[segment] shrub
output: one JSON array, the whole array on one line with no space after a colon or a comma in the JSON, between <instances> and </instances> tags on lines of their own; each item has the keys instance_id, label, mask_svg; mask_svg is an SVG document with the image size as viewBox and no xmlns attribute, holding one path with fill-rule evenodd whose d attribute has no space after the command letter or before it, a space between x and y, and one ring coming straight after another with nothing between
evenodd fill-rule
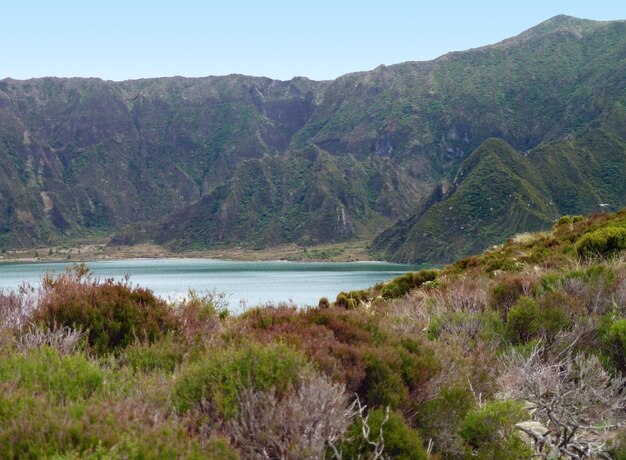
<instances>
[{"instance_id":1,"label":"shrub","mask_svg":"<svg viewBox=\"0 0 626 460\"><path fill-rule=\"evenodd\" d=\"M419 428L425 438L433 439L435 448L447 457L460 457L463 451L463 440L458 433L462 423L468 413L476 405L475 398L470 389L460 383L443 388L435 398L418 407L417 419Z\"/></svg>"},{"instance_id":2,"label":"shrub","mask_svg":"<svg viewBox=\"0 0 626 460\"><path fill-rule=\"evenodd\" d=\"M86 357L81 354L61 356L55 348L43 347L31 350L25 354L12 354L0 360L0 382L7 382L29 392L34 393L48 392L59 400L75 400L81 398L88 398L95 392L102 388L104 377L102 370L96 365L88 361Z\"/></svg>"},{"instance_id":3,"label":"shrub","mask_svg":"<svg viewBox=\"0 0 626 460\"><path fill-rule=\"evenodd\" d=\"M228 316L228 312L223 295L215 292L211 292L201 295L190 289L186 298L174 304L174 311L179 323L179 331L185 340L190 343L202 341L212 337L220 330L221 324L220 320Z\"/></svg>"},{"instance_id":4,"label":"shrub","mask_svg":"<svg viewBox=\"0 0 626 460\"><path fill-rule=\"evenodd\" d=\"M62 355L73 354L84 345L85 335L83 331L70 328L71 327L57 327L53 329L42 329L31 325L25 330L19 333L14 342L17 349L23 352L35 348L46 346L54 348Z\"/></svg>"},{"instance_id":5,"label":"shrub","mask_svg":"<svg viewBox=\"0 0 626 460\"><path fill-rule=\"evenodd\" d=\"M601 257L609 257L618 253L626 248L626 227L619 227L610 225L585 234L580 238L576 244L576 250L579 256L586 258Z\"/></svg>"},{"instance_id":6,"label":"shrub","mask_svg":"<svg viewBox=\"0 0 626 460\"><path fill-rule=\"evenodd\" d=\"M506 327L509 339L514 343L525 343L532 339L543 337L551 340L562 330L570 326L572 322L568 315L576 311L576 305L568 296L559 292L549 292L540 299L539 305L530 297L521 297L516 304L508 310Z\"/></svg>"},{"instance_id":7,"label":"shrub","mask_svg":"<svg viewBox=\"0 0 626 460\"><path fill-rule=\"evenodd\" d=\"M514 425L524 419L527 415L521 403L510 401L492 401L479 408L468 413L460 430L460 434L471 450L481 458L492 458L525 459L532 456L532 451L519 437L515 431Z\"/></svg>"},{"instance_id":8,"label":"shrub","mask_svg":"<svg viewBox=\"0 0 626 460\"><path fill-rule=\"evenodd\" d=\"M0 392L0 458L9 460L27 458L88 459L143 459L154 458L225 459L234 460L239 457L227 444L217 439L201 444L197 438L190 437L183 423L179 423L161 409L148 405L139 398L133 399L74 401L52 404L45 397L37 397L25 392Z\"/></svg>"},{"instance_id":9,"label":"shrub","mask_svg":"<svg viewBox=\"0 0 626 460\"><path fill-rule=\"evenodd\" d=\"M238 397L247 388L257 391L274 392L280 397L296 383L300 375L309 368L306 360L303 354L283 345L242 344L237 348L218 349L210 350L206 357L184 369L176 383L173 396L174 407L181 411L186 411L194 408L203 410L211 415L229 419L234 417L238 411Z\"/></svg>"},{"instance_id":10,"label":"shrub","mask_svg":"<svg viewBox=\"0 0 626 460\"><path fill-rule=\"evenodd\" d=\"M25 326L28 322L36 305L36 296L35 289L27 285L22 285L18 291L5 291L0 288L0 331L3 329L14 330L18 330Z\"/></svg>"},{"instance_id":11,"label":"shrub","mask_svg":"<svg viewBox=\"0 0 626 460\"><path fill-rule=\"evenodd\" d=\"M228 431L246 458L280 458L285 459L322 458L326 447L336 445L343 437L355 414L353 404L349 404L343 386L334 384L327 378L316 375L300 377L298 382L283 395L279 395L275 390L268 392L258 391L248 388L241 393L239 399L239 413L235 420L228 424Z\"/></svg>"},{"instance_id":12,"label":"shrub","mask_svg":"<svg viewBox=\"0 0 626 460\"><path fill-rule=\"evenodd\" d=\"M149 290L131 287L127 280L118 282L108 279L103 282L93 279L85 266L75 266L73 271L54 277L48 275L44 278L40 302L33 316L34 321L53 329L57 325L83 329L87 332L87 341L93 352L103 354L125 347L138 339L152 342L160 338L168 331L177 329L178 324L165 302L159 299Z\"/></svg>"},{"instance_id":13,"label":"shrub","mask_svg":"<svg viewBox=\"0 0 626 460\"><path fill-rule=\"evenodd\" d=\"M347 295L343 292L341 292L336 296L335 306L343 308L347 308L348 303L348 299Z\"/></svg>"},{"instance_id":14,"label":"shrub","mask_svg":"<svg viewBox=\"0 0 626 460\"><path fill-rule=\"evenodd\" d=\"M343 458L353 459L364 458L379 458L372 455L377 448L384 446L382 452L383 458L390 458L402 460L424 460L428 457L421 438L418 432L410 428L403 416L397 412L390 410L387 414L383 408L371 410L366 418L360 418L349 429L342 447ZM363 433L369 433L366 438Z\"/></svg>"},{"instance_id":15,"label":"shrub","mask_svg":"<svg viewBox=\"0 0 626 460\"><path fill-rule=\"evenodd\" d=\"M239 317L243 324L253 328L263 330L270 329L278 325L291 322L298 311L297 306L279 305L277 306L256 307L248 310L243 313Z\"/></svg>"},{"instance_id":16,"label":"shrub","mask_svg":"<svg viewBox=\"0 0 626 460\"><path fill-rule=\"evenodd\" d=\"M510 308L507 315L507 329L510 340L515 343L524 343L537 335L540 329L539 318L539 311L536 303L533 299L526 297L522 297L515 305Z\"/></svg>"},{"instance_id":17,"label":"shrub","mask_svg":"<svg viewBox=\"0 0 626 460\"><path fill-rule=\"evenodd\" d=\"M318 308L323 309L330 308L330 302L327 297L321 297L318 304Z\"/></svg>"},{"instance_id":18,"label":"shrub","mask_svg":"<svg viewBox=\"0 0 626 460\"><path fill-rule=\"evenodd\" d=\"M626 370L626 319L622 318L616 318L609 314L603 317L601 329L602 345L602 350L605 356L609 358L612 367L621 371Z\"/></svg>"},{"instance_id":19,"label":"shrub","mask_svg":"<svg viewBox=\"0 0 626 460\"><path fill-rule=\"evenodd\" d=\"M572 219L571 216L565 215L566 216L562 216L557 222L556 225L557 227L560 226L567 224L571 224L572 223Z\"/></svg>"},{"instance_id":20,"label":"shrub","mask_svg":"<svg viewBox=\"0 0 626 460\"><path fill-rule=\"evenodd\" d=\"M501 271L506 272L519 270L520 267L509 255L500 253L489 253L483 257L483 263L485 272L492 273L497 271Z\"/></svg>"},{"instance_id":21,"label":"shrub","mask_svg":"<svg viewBox=\"0 0 626 460\"><path fill-rule=\"evenodd\" d=\"M440 364L431 349L420 347L417 343L411 341L401 344L390 344L383 347L372 348L364 354L364 359L367 364L365 371L366 375L358 392L363 397L365 402L372 407L378 406L383 407L400 408L408 404L410 395L415 395L424 384L440 371Z\"/></svg>"},{"instance_id":22,"label":"shrub","mask_svg":"<svg viewBox=\"0 0 626 460\"><path fill-rule=\"evenodd\" d=\"M172 336L165 337L165 339L149 344L139 342L124 348L121 358L122 363L127 365L136 370L145 371L161 370L170 373L174 371L176 367L182 363L184 356L190 349L183 344L174 340Z\"/></svg>"},{"instance_id":23,"label":"shrub","mask_svg":"<svg viewBox=\"0 0 626 460\"><path fill-rule=\"evenodd\" d=\"M381 294L384 299L391 299L401 297L411 290L419 287L423 284L427 282L433 281L437 278L438 272L437 270L429 270L425 269L415 273L407 273L391 280L382 286Z\"/></svg>"},{"instance_id":24,"label":"shrub","mask_svg":"<svg viewBox=\"0 0 626 460\"><path fill-rule=\"evenodd\" d=\"M494 307L502 313L506 313L511 306L522 296L527 296L531 294L535 285L536 279L525 274L504 274L499 280L492 290L491 295L491 301Z\"/></svg>"}]
</instances>

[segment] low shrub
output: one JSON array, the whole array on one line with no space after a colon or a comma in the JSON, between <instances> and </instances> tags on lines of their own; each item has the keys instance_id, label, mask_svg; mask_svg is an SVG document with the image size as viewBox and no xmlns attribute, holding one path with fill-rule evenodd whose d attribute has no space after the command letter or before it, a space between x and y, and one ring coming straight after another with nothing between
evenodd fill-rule
<instances>
[{"instance_id":1,"label":"low shrub","mask_svg":"<svg viewBox=\"0 0 626 460\"><path fill-rule=\"evenodd\" d=\"M122 364L130 366L135 370L146 372L157 370L164 371L170 373L174 371L182 362L186 353L190 352L189 348L182 343L177 341L170 335L162 340L152 343L143 343L139 342L129 346L124 349L121 355L121 360Z\"/></svg>"},{"instance_id":2,"label":"low shrub","mask_svg":"<svg viewBox=\"0 0 626 460\"><path fill-rule=\"evenodd\" d=\"M355 416L354 405L349 402L343 386L332 383L328 378L314 374L301 377L295 386L282 395L277 394L275 390L269 392L257 391L247 388L239 396L239 414L235 419L227 424L227 431L246 458L279 458L286 459L323 458L326 446L334 446L342 439L345 432Z\"/></svg>"},{"instance_id":3,"label":"low shrub","mask_svg":"<svg viewBox=\"0 0 626 460\"><path fill-rule=\"evenodd\" d=\"M560 331L570 326L571 322L564 308L568 307L560 302L564 299L555 292L542 298L539 306L534 299L527 297L523 297L508 311L507 318L507 335L514 344L525 343L532 339L543 337L551 339Z\"/></svg>"},{"instance_id":4,"label":"low shrub","mask_svg":"<svg viewBox=\"0 0 626 460\"><path fill-rule=\"evenodd\" d=\"M516 271L520 269L520 267L508 254L504 254L497 252L489 253L483 257L482 263L484 267L484 271L489 274L500 271L505 272Z\"/></svg>"},{"instance_id":5,"label":"low shrub","mask_svg":"<svg viewBox=\"0 0 626 460\"><path fill-rule=\"evenodd\" d=\"M579 256L584 258L605 257L609 257L615 255L626 248L626 227L610 225L585 234L580 238L576 244L576 250Z\"/></svg>"},{"instance_id":6,"label":"low shrub","mask_svg":"<svg viewBox=\"0 0 626 460\"><path fill-rule=\"evenodd\" d=\"M43 393L48 393L52 395L58 400L75 400L89 397L103 387L104 373L97 365L91 362L82 354L61 356L55 348L45 347L33 349L24 354L13 353L0 359L0 382L5 382L34 394Z\"/></svg>"},{"instance_id":7,"label":"low shrub","mask_svg":"<svg viewBox=\"0 0 626 460\"><path fill-rule=\"evenodd\" d=\"M394 409L406 407L410 400L410 396L415 394L434 376L440 371L440 363L431 350L414 342L410 341L402 344L391 344L381 347L371 348L364 355L364 360L367 365L364 378L358 392L369 407L390 407Z\"/></svg>"},{"instance_id":8,"label":"low shrub","mask_svg":"<svg viewBox=\"0 0 626 460\"><path fill-rule=\"evenodd\" d=\"M221 327L221 320L227 317L229 313L224 299L224 295L215 292L211 292L200 294L193 290L189 290L187 296L173 305L174 314L179 324L179 332L188 343L200 342L214 337Z\"/></svg>"},{"instance_id":9,"label":"low shrub","mask_svg":"<svg viewBox=\"0 0 626 460\"><path fill-rule=\"evenodd\" d=\"M359 419L350 428L346 435L346 440L341 447L343 458L353 459L368 458L389 458L403 460L424 460L428 457L419 433L411 428L401 414L395 411L387 412L380 407L369 412L368 417ZM374 452L380 452L383 457L374 457ZM363 433L369 433L366 438Z\"/></svg>"},{"instance_id":10,"label":"low shrub","mask_svg":"<svg viewBox=\"0 0 626 460\"><path fill-rule=\"evenodd\" d=\"M208 351L205 357L183 369L175 385L173 397L174 407L182 412L192 409L199 409L213 416L225 419L232 419L238 412L238 397L246 388L266 392L274 391L281 395L294 385L301 374L310 368L303 354L283 345L264 345L251 343L241 345L236 348L212 349Z\"/></svg>"},{"instance_id":11,"label":"low shrub","mask_svg":"<svg viewBox=\"0 0 626 460\"><path fill-rule=\"evenodd\" d=\"M494 308L504 314L505 314L512 305L522 296L529 296L535 288L537 279L523 273L521 274L503 274L499 279L491 291L491 303Z\"/></svg>"},{"instance_id":12,"label":"low shrub","mask_svg":"<svg viewBox=\"0 0 626 460\"><path fill-rule=\"evenodd\" d=\"M521 440L516 431L514 424L523 420L528 416L521 403L510 401L496 401L489 401L483 406L468 413L460 430L460 434L467 444L473 455L483 458L527 459L533 455L529 446Z\"/></svg>"},{"instance_id":13,"label":"low shrub","mask_svg":"<svg viewBox=\"0 0 626 460\"><path fill-rule=\"evenodd\" d=\"M384 299L391 299L401 297L411 290L419 287L425 283L434 281L438 275L438 270L433 270L426 269L411 273L407 273L391 280L383 285L381 290L381 294Z\"/></svg>"},{"instance_id":14,"label":"low shrub","mask_svg":"<svg viewBox=\"0 0 626 460\"><path fill-rule=\"evenodd\" d=\"M87 341L91 351L97 354L105 354L125 347L137 340L143 340L150 343L164 336L167 332L178 328L178 323L169 307L149 290L141 288L132 288L127 280L116 282L109 278L103 282L93 278L86 266L75 266L73 270L55 277L50 275L44 278L39 304L33 315L33 321L49 328L64 326L81 329L87 332Z\"/></svg>"},{"instance_id":15,"label":"low shrub","mask_svg":"<svg viewBox=\"0 0 626 460\"><path fill-rule=\"evenodd\" d=\"M626 371L626 318L616 317L611 314L608 314L602 318L600 331L602 352L604 356L608 359L609 365L616 370Z\"/></svg>"},{"instance_id":16,"label":"low shrub","mask_svg":"<svg viewBox=\"0 0 626 460\"><path fill-rule=\"evenodd\" d=\"M291 322L298 311L296 306L279 305L277 306L255 307L247 310L239 316L239 323L244 327L249 327L258 330L265 330L270 329L278 325Z\"/></svg>"},{"instance_id":17,"label":"low shrub","mask_svg":"<svg viewBox=\"0 0 626 460\"><path fill-rule=\"evenodd\" d=\"M357 308L360 303L367 302L371 296L369 290L356 290L354 291L345 292L341 292L336 296L335 306L342 308L349 309L353 309Z\"/></svg>"},{"instance_id":18,"label":"low shrub","mask_svg":"<svg viewBox=\"0 0 626 460\"><path fill-rule=\"evenodd\" d=\"M139 399L127 399L76 401L55 404L42 396L36 396L24 391L8 392L0 391L0 458L9 460L27 458L83 459L140 459L157 458L222 459L237 460L238 454L221 439L213 439L203 442L194 437L190 437L186 427L160 409L149 405Z\"/></svg>"},{"instance_id":19,"label":"low shrub","mask_svg":"<svg viewBox=\"0 0 626 460\"><path fill-rule=\"evenodd\" d=\"M23 285L16 291L5 291L0 288L0 332L4 329L12 331L18 330L25 326L30 320L32 313L36 306L37 301L35 289L27 285Z\"/></svg>"},{"instance_id":20,"label":"low shrub","mask_svg":"<svg viewBox=\"0 0 626 460\"><path fill-rule=\"evenodd\" d=\"M476 405L475 397L466 385L456 384L441 389L440 393L434 398L417 407L417 425L425 438L432 439L436 450L459 458L463 452L463 440L458 433L466 416Z\"/></svg>"}]
</instances>

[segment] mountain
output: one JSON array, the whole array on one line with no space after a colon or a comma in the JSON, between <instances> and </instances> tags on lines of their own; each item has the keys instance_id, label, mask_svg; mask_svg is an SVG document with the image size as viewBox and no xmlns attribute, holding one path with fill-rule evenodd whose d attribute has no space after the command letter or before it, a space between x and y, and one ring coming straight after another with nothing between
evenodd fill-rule
<instances>
[{"instance_id":1,"label":"mountain","mask_svg":"<svg viewBox=\"0 0 626 460\"><path fill-rule=\"evenodd\" d=\"M626 205L624 109L626 102L626 21L597 22L559 15L511 39L477 49L450 53L430 62L408 62L343 76L333 81L315 82L300 77L287 82L236 75L198 79L170 78L115 82L87 79L0 80L0 207L3 213L0 244L6 248L49 243L94 234L112 235L116 245L150 240L180 250L240 244L261 248L287 242L309 245L354 239L373 242L372 249L379 257L405 261L444 261L483 249L518 232L548 228L558 214L596 212L600 203L616 208Z\"/></svg>"},{"instance_id":2,"label":"mountain","mask_svg":"<svg viewBox=\"0 0 626 460\"><path fill-rule=\"evenodd\" d=\"M419 210L408 219L399 222L379 235L372 244L373 250L389 259L414 262L447 261L469 254L476 253L521 231L535 231L549 228L559 215L606 211L618 209L624 205L626 198L626 111L623 105L617 104L613 109L580 135L558 142L541 145L524 153L519 152L500 139L490 138L483 142L462 164L453 183L445 189L442 183Z\"/></svg>"}]
</instances>

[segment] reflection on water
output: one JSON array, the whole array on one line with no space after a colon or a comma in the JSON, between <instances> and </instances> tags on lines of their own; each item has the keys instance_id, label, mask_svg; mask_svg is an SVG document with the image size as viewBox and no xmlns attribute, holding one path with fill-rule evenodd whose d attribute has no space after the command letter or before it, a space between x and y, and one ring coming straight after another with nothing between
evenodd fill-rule
<instances>
[{"instance_id":1,"label":"reflection on water","mask_svg":"<svg viewBox=\"0 0 626 460\"><path fill-rule=\"evenodd\" d=\"M226 293L229 299L229 309L234 312L240 309L240 302L249 306L284 301L291 301L298 305L316 305L320 297L325 296L332 300L339 292L365 288L403 273L421 268L417 266L372 262L334 263L318 262L251 262L196 259L131 259L111 261L95 261L87 264L97 277L119 279L128 274L133 285L150 288L158 295L164 298L180 298L191 288L199 292L214 291ZM23 281L37 286L43 273L64 271L68 263L29 263L25 264L0 264L0 289L16 289Z\"/></svg>"}]
</instances>

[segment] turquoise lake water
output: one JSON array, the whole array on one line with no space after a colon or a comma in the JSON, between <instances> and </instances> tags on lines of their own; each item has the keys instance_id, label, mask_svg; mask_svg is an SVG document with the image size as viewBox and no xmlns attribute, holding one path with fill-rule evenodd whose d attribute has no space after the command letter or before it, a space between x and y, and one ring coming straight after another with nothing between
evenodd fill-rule
<instances>
[{"instance_id":1,"label":"turquoise lake water","mask_svg":"<svg viewBox=\"0 0 626 460\"><path fill-rule=\"evenodd\" d=\"M225 293L228 301L228 308L233 312L241 311L247 306L285 301L290 301L300 306L317 305L319 298L324 296L333 300L339 292L365 288L397 276L407 271L418 270L421 266L371 262L331 263L319 262L288 262L284 261L258 262L228 261L200 259L130 259L110 261L97 261L86 263L97 277L121 279L125 274L130 275L130 281L135 286L147 287L164 299L174 299L182 297L191 289L201 292L215 291ZM0 265L0 289L16 289L21 283L38 284L43 274L47 272L63 272L68 263L12 263Z\"/></svg>"}]
</instances>

